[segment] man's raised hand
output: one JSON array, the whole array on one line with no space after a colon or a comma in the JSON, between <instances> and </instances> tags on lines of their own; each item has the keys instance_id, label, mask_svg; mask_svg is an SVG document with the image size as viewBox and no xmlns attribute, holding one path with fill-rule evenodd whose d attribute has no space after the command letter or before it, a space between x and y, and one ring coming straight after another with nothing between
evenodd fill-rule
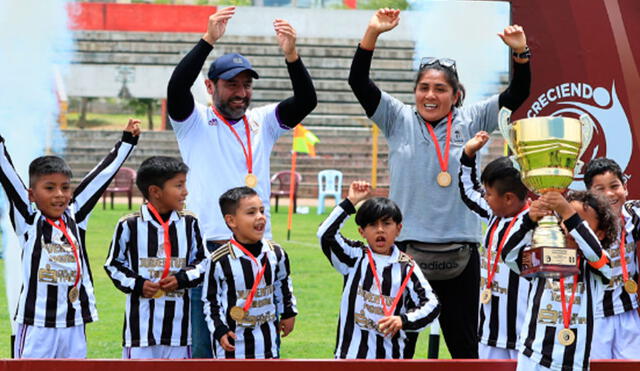
<instances>
[{"instance_id":1,"label":"man's raised hand","mask_svg":"<svg viewBox=\"0 0 640 371\"><path fill-rule=\"evenodd\" d=\"M236 8L232 6L219 10L215 13L210 16L208 21L207 30L203 37L205 41L212 45L219 39L224 35L228 21L230 20L235 13Z\"/></svg>"}]
</instances>

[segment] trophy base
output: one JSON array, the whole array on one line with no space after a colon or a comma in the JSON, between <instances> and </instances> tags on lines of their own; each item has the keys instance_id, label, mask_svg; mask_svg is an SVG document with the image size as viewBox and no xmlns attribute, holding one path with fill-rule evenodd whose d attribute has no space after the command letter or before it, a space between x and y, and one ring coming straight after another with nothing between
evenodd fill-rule
<instances>
[{"instance_id":1,"label":"trophy base","mask_svg":"<svg viewBox=\"0 0 640 371\"><path fill-rule=\"evenodd\" d=\"M522 254L522 267L521 276L527 277L559 278L573 275L579 273L579 268L577 265L577 250L572 248L546 247L530 247L525 249Z\"/></svg>"}]
</instances>

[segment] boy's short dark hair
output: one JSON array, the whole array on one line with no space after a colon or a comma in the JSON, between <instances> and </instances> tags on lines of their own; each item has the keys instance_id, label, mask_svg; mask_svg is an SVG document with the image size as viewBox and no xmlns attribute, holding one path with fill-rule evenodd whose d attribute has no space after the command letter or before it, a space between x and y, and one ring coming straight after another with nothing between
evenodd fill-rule
<instances>
[{"instance_id":1,"label":"boy's short dark hair","mask_svg":"<svg viewBox=\"0 0 640 371\"><path fill-rule=\"evenodd\" d=\"M368 225L377 221L377 220L391 218L394 222L398 224L402 222L402 214L397 204L388 198L380 197L377 197L366 200L358 210L355 217L355 221L357 225L364 229Z\"/></svg>"},{"instance_id":2,"label":"boy's short dark hair","mask_svg":"<svg viewBox=\"0 0 640 371\"><path fill-rule=\"evenodd\" d=\"M620 167L614 160L607 158L597 158L592 160L586 165L584 173L584 182L587 189L590 189L593 183L593 178L599 175L601 175L607 172L611 172L613 174L624 184L626 183L623 173Z\"/></svg>"},{"instance_id":3,"label":"boy's short dark hair","mask_svg":"<svg viewBox=\"0 0 640 371\"><path fill-rule=\"evenodd\" d=\"M241 199L259 194L252 188L245 186L242 187L236 187L228 190L221 195L219 199L219 203L221 211L223 216L231 214L235 214L239 206Z\"/></svg>"},{"instance_id":4,"label":"boy's short dark hair","mask_svg":"<svg viewBox=\"0 0 640 371\"><path fill-rule=\"evenodd\" d=\"M610 248L608 247L618 239L618 224L619 218L615 213L608 200L605 196L587 191L571 191L567 193L566 198L568 202L577 201L582 203L590 207L596 212L598 220L598 229L604 231L605 235L601 242L603 248Z\"/></svg>"},{"instance_id":5,"label":"boy's short dark hair","mask_svg":"<svg viewBox=\"0 0 640 371\"><path fill-rule=\"evenodd\" d=\"M501 156L492 161L486 166L481 175L481 182L486 185L491 187L497 191L499 195L503 195L508 192L512 192L521 200L525 200L529 191L524 184L523 184L519 170L515 168L511 160L507 157Z\"/></svg>"},{"instance_id":6,"label":"boy's short dark hair","mask_svg":"<svg viewBox=\"0 0 640 371\"><path fill-rule=\"evenodd\" d=\"M186 164L179 160L168 156L154 156L144 160L137 171L136 184L143 196L147 199L149 198L149 187L153 185L163 188L165 183L165 182L179 174L188 174L189 168Z\"/></svg>"},{"instance_id":7,"label":"boy's short dark hair","mask_svg":"<svg viewBox=\"0 0 640 371\"><path fill-rule=\"evenodd\" d=\"M29 183L31 188L42 175L61 174L71 179L72 177L72 172L69 166L65 161L65 160L57 156L42 156L35 159L29 164Z\"/></svg>"}]
</instances>

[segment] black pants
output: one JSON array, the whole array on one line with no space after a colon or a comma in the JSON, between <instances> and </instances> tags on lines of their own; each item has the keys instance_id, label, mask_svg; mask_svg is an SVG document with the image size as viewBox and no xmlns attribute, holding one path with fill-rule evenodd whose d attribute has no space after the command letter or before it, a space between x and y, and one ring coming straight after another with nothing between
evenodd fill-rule
<instances>
[{"instance_id":1,"label":"black pants","mask_svg":"<svg viewBox=\"0 0 640 371\"><path fill-rule=\"evenodd\" d=\"M450 354L455 359L465 358L478 359L478 318L479 296L480 270L479 254L477 248L473 248L471 254L469 263L463 272L457 277L449 280L435 281L429 281L441 304L441 311L438 319Z\"/></svg>"},{"instance_id":2,"label":"black pants","mask_svg":"<svg viewBox=\"0 0 640 371\"><path fill-rule=\"evenodd\" d=\"M457 359L478 359L478 318L480 271L479 251L475 246L471 251L469 263L462 273L457 277L447 280L428 280L437 296L441 306L440 313L438 318L445 341L452 358ZM406 246L401 242L397 244L401 249L406 250Z\"/></svg>"}]
</instances>

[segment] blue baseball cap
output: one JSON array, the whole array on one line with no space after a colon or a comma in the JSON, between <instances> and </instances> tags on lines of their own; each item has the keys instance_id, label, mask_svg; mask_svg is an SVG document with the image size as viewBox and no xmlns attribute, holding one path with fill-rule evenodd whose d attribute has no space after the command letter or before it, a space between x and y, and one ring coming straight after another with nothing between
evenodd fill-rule
<instances>
[{"instance_id":1,"label":"blue baseball cap","mask_svg":"<svg viewBox=\"0 0 640 371\"><path fill-rule=\"evenodd\" d=\"M208 79L214 79L218 78L228 80L234 77L244 71L250 71L253 78L258 79L259 77L256 71L252 69L252 66L248 59L237 53L230 53L219 57L211 63L208 73Z\"/></svg>"}]
</instances>

